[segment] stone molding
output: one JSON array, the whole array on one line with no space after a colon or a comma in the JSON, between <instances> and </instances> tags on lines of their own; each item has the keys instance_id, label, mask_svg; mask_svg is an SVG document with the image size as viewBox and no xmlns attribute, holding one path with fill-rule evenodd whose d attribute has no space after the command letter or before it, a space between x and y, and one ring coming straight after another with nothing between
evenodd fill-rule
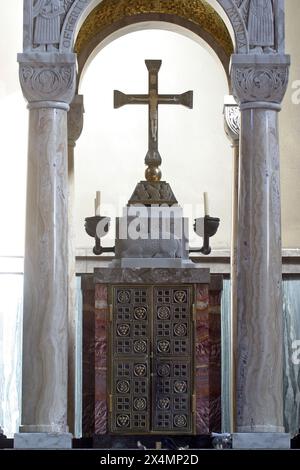
<instances>
[{"instance_id":1,"label":"stone molding","mask_svg":"<svg viewBox=\"0 0 300 470\"><path fill-rule=\"evenodd\" d=\"M83 95L76 95L70 105L70 109L68 113L68 139L69 145L74 147L76 146L76 142L79 138L81 134L83 129L84 113L84 99Z\"/></svg>"},{"instance_id":2,"label":"stone molding","mask_svg":"<svg viewBox=\"0 0 300 470\"><path fill-rule=\"evenodd\" d=\"M267 54L255 55L250 54L246 55L236 54L232 56L232 63L231 74L233 93L236 100L240 105L241 110L246 109L261 108L279 110L287 88L289 75L290 56L286 55L265 55Z\"/></svg>"},{"instance_id":3,"label":"stone molding","mask_svg":"<svg viewBox=\"0 0 300 470\"><path fill-rule=\"evenodd\" d=\"M68 110L70 102L72 101L75 93L76 83L76 55L72 53L66 54L56 53L36 52L30 53L18 54L19 70L19 74L20 82L24 96L28 102L30 107L51 107L60 108Z\"/></svg>"},{"instance_id":4,"label":"stone molding","mask_svg":"<svg viewBox=\"0 0 300 470\"><path fill-rule=\"evenodd\" d=\"M225 132L232 144L233 147L239 144L240 130L240 109L238 104L234 100L233 96L229 96L225 98L224 107L224 124Z\"/></svg>"},{"instance_id":5,"label":"stone molding","mask_svg":"<svg viewBox=\"0 0 300 470\"><path fill-rule=\"evenodd\" d=\"M80 26L95 7L101 3L101 0L55 0L50 4L52 11L47 13L43 10L44 4L40 5L33 0L23 0L24 8L23 49L25 53L39 49L47 50L49 54L56 49L62 52L73 52L75 36ZM249 53L251 40L252 24L249 25L249 3L239 0L216 0L223 9L231 24L235 35L236 47L236 53ZM282 54L284 50L284 0L277 0L272 3L272 7L273 23L274 50ZM268 26L272 20L271 18L265 18L265 23L261 22L257 28L261 28L254 34L263 36L268 33L270 34ZM148 0L150 10L163 3L162 0ZM251 5L252 11L256 7ZM42 25L47 22L47 27Z\"/></svg>"}]
</instances>

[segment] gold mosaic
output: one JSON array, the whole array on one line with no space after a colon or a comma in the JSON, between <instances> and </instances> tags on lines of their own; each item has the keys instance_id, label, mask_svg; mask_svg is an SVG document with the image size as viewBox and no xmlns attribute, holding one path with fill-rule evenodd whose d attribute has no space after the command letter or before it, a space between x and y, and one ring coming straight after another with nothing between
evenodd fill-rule
<instances>
[{"instance_id":1,"label":"gold mosaic","mask_svg":"<svg viewBox=\"0 0 300 470\"><path fill-rule=\"evenodd\" d=\"M143 14L155 14L172 15L199 26L206 32L212 36L228 57L233 53L233 46L231 38L225 24L219 15L208 3L203 0L103 0L91 13L83 24L78 36L75 47L75 52L80 54L91 41L96 36L107 27L122 20L125 20L131 17Z\"/></svg>"}]
</instances>

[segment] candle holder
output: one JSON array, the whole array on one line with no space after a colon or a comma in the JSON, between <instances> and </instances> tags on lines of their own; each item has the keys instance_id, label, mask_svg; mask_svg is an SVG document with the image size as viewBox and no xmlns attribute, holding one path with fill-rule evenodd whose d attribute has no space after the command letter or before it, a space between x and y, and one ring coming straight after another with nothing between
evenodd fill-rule
<instances>
[{"instance_id":1,"label":"candle holder","mask_svg":"<svg viewBox=\"0 0 300 470\"><path fill-rule=\"evenodd\" d=\"M100 255L103 253L115 252L115 247L101 247L101 240L108 232L110 227L110 223L111 219L105 216L92 216L94 217L89 217L85 219L85 227L86 233L90 236L95 239L95 245L93 248L93 253L96 255Z\"/></svg>"},{"instance_id":2,"label":"candle holder","mask_svg":"<svg viewBox=\"0 0 300 470\"><path fill-rule=\"evenodd\" d=\"M205 255L209 255L211 252L211 248L209 244L209 239L214 236L217 232L220 223L220 219L211 217L207 215L203 218L196 218L193 226L195 233L199 236L203 238L203 244L202 248L194 248L189 250L190 253L195 253L200 252Z\"/></svg>"}]
</instances>

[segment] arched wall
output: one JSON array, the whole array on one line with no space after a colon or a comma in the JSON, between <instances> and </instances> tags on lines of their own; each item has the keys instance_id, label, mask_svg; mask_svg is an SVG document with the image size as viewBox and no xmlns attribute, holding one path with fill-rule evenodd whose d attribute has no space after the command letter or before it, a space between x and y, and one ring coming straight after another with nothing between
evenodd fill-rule
<instances>
[{"instance_id":1,"label":"arched wall","mask_svg":"<svg viewBox=\"0 0 300 470\"><path fill-rule=\"evenodd\" d=\"M154 29L175 32L193 40L209 52L215 59L220 61L226 74L229 88L230 88L230 55L228 55L214 43L209 42L205 39L205 35L200 35L189 28L181 25L179 21L171 22L163 21L155 15L148 15L154 20L141 21L141 17L132 17L129 24L125 26L122 25L123 22L119 22L110 27L99 30L97 34L93 38L77 55L78 68L77 81L77 89L80 90L80 84L87 69L90 64L99 52L105 47L113 41L127 34L147 29L156 30Z\"/></svg>"},{"instance_id":2,"label":"arched wall","mask_svg":"<svg viewBox=\"0 0 300 470\"><path fill-rule=\"evenodd\" d=\"M60 45L60 52L70 52L73 50L77 34L84 20L95 6L107 0L76 0L68 11L63 24ZM249 47L247 31L243 17L238 6L238 0L218 0L218 2L225 12L228 17L234 31L236 43L235 49L237 53L249 53ZM172 0L172 5L174 13L176 14L176 9L185 3L188 12L195 12L195 8L200 6L207 8L213 8L207 3L200 0ZM150 13L158 9L161 11L165 6L167 2L163 2L155 0L148 0L146 13Z\"/></svg>"},{"instance_id":3,"label":"arched wall","mask_svg":"<svg viewBox=\"0 0 300 470\"><path fill-rule=\"evenodd\" d=\"M83 23L77 37L74 50L77 54L79 70L78 69L79 79L84 68L99 50L99 44L106 43L124 34L138 29L157 28L176 31L189 36L196 40L200 40L202 44L209 45L219 58L228 77L229 75L229 62L234 49L230 35L224 22L212 6L201 0L192 2L189 0L156 2L154 6L147 0L114 0L103 0L90 14Z\"/></svg>"},{"instance_id":4,"label":"arched wall","mask_svg":"<svg viewBox=\"0 0 300 470\"><path fill-rule=\"evenodd\" d=\"M112 41L128 33L146 29L160 29L180 33L194 40L210 50L221 62L229 81L229 73L230 57L233 50L233 45L229 43L227 50L223 49L212 36L208 34L199 26L176 17L169 15L147 14L143 15L134 15L129 18L123 19L107 26L100 26L96 33L88 42L81 44L76 42L75 49L77 53L78 69L78 83L80 82L82 74L91 61L100 50Z\"/></svg>"}]
</instances>

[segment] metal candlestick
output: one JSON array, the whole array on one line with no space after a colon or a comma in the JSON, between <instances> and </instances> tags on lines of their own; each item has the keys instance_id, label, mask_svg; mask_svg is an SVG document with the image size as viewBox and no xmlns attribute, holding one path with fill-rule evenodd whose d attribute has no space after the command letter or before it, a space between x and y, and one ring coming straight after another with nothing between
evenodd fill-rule
<instances>
[{"instance_id":1,"label":"metal candlestick","mask_svg":"<svg viewBox=\"0 0 300 470\"><path fill-rule=\"evenodd\" d=\"M115 252L115 247L101 247L101 238L105 236L108 233L111 219L105 216L99 216L95 216L86 218L85 221L85 229L87 234L95 239L95 245L92 252L96 255L100 255L103 253Z\"/></svg>"},{"instance_id":2,"label":"metal candlestick","mask_svg":"<svg viewBox=\"0 0 300 470\"><path fill-rule=\"evenodd\" d=\"M195 222L193 227L196 234L203 238L203 244L202 248L194 248L189 250L190 253L195 253L200 252L205 255L209 255L211 252L211 248L209 244L209 239L216 234L220 223L220 219L211 217L207 215L203 218L195 218Z\"/></svg>"}]
</instances>

